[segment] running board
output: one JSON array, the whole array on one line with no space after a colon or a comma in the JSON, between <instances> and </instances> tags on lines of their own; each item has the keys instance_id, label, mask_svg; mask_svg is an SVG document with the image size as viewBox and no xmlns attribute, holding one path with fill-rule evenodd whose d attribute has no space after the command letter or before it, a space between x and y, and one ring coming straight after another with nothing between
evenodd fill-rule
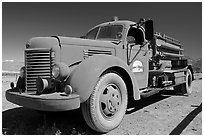
<instances>
[{"instance_id":1,"label":"running board","mask_svg":"<svg viewBox=\"0 0 204 137\"><path fill-rule=\"evenodd\" d=\"M155 89L150 89L142 90L140 93L141 98L146 98L155 94L159 93L160 90L161 92L161 88L157 89L159 88L153 88Z\"/></svg>"},{"instance_id":2,"label":"running board","mask_svg":"<svg viewBox=\"0 0 204 137\"><path fill-rule=\"evenodd\" d=\"M158 93L163 90L174 90L173 86L166 86L168 87L160 88L151 88L145 89L140 91L140 97L142 98L146 98Z\"/></svg>"}]
</instances>

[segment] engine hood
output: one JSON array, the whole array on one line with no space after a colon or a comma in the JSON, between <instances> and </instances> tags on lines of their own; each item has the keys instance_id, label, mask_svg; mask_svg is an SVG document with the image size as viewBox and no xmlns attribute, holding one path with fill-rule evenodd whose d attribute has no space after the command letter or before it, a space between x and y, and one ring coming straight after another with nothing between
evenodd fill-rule
<instances>
[{"instance_id":1,"label":"engine hood","mask_svg":"<svg viewBox=\"0 0 204 137\"><path fill-rule=\"evenodd\" d=\"M26 48L53 48L51 49L55 48L59 48L59 43L57 39L58 38L52 37L33 37L35 38L31 38L28 42L27 44L30 45Z\"/></svg>"},{"instance_id":2,"label":"engine hood","mask_svg":"<svg viewBox=\"0 0 204 137\"><path fill-rule=\"evenodd\" d=\"M73 45L84 46L88 45L86 46L97 46L101 47L99 46L103 47L101 46L105 47L103 46L108 47L112 47L116 45L109 41L96 40L84 39L80 38L68 37L60 37L62 36L58 37L60 41L61 45Z\"/></svg>"},{"instance_id":3,"label":"engine hood","mask_svg":"<svg viewBox=\"0 0 204 137\"><path fill-rule=\"evenodd\" d=\"M116 54L115 49L115 48L117 45L109 41L93 40L79 38L67 37L58 36L55 36L51 37L39 37L31 38L27 44L27 49L42 48L51 48L55 53L55 61L58 62L63 62L67 64L68 65L81 61L91 54L91 55L96 54L105 54L114 55Z\"/></svg>"},{"instance_id":4,"label":"engine hood","mask_svg":"<svg viewBox=\"0 0 204 137\"><path fill-rule=\"evenodd\" d=\"M30 46L26 48L51 48L53 49L61 47L61 45L69 45L86 46L90 46L109 47L113 47L116 45L109 41L95 40L86 39L70 37L54 36L56 37L35 37L30 39L27 44Z\"/></svg>"},{"instance_id":5,"label":"engine hood","mask_svg":"<svg viewBox=\"0 0 204 137\"><path fill-rule=\"evenodd\" d=\"M93 40L79 38L65 37L58 37L59 41L60 41L61 51L61 62L63 62L69 65L74 63L82 61L87 58L87 57L96 55L101 54L115 55L116 54L115 49L116 45L109 41L105 41Z\"/></svg>"}]
</instances>

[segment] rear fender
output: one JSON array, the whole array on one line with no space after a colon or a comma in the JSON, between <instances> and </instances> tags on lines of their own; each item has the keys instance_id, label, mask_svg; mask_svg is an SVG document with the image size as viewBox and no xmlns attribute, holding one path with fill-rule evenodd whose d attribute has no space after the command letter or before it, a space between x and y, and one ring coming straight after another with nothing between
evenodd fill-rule
<instances>
[{"instance_id":1,"label":"rear fender","mask_svg":"<svg viewBox=\"0 0 204 137\"><path fill-rule=\"evenodd\" d=\"M126 71L129 76L130 77L133 91L129 91L129 92L133 92L133 94L131 93L134 97L135 101L136 100L140 99L139 91L136 79L135 79L134 75L127 65L120 59L114 56L104 55L94 55L83 61L73 70L67 82L72 86L73 90L77 92L80 96L81 103L86 101L88 99L92 92L100 76L107 70L111 68L117 67Z\"/></svg>"}]
</instances>

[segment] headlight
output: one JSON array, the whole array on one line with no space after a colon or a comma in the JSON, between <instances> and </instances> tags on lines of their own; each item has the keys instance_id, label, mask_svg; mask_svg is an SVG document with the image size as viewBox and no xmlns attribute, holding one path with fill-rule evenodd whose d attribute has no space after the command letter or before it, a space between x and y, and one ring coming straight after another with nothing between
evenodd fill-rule
<instances>
[{"instance_id":1,"label":"headlight","mask_svg":"<svg viewBox=\"0 0 204 137\"><path fill-rule=\"evenodd\" d=\"M60 73L60 69L58 65L54 65L52 69L52 76L53 74L54 78L57 78L58 77Z\"/></svg>"},{"instance_id":2,"label":"headlight","mask_svg":"<svg viewBox=\"0 0 204 137\"><path fill-rule=\"evenodd\" d=\"M64 80L68 75L69 77L70 71L70 70L68 66L64 63L57 63L53 66L52 71L52 73L53 77L60 80Z\"/></svg>"},{"instance_id":3,"label":"headlight","mask_svg":"<svg viewBox=\"0 0 204 137\"><path fill-rule=\"evenodd\" d=\"M21 78L25 77L25 67L22 67L20 70L20 77L23 77Z\"/></svg>"}]
</instances>

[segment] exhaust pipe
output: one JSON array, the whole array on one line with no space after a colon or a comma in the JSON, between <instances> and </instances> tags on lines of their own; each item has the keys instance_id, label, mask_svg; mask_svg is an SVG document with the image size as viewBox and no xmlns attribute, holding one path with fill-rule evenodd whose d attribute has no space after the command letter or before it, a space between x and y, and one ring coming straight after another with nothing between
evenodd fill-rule
<instances>
[{"instance_id":1,"label":"exhaust pipe","mask_svg":"<svg viewBox=\"0 0 204 137\"><path fill-rule=\"evenodd\" d=\"M36 80L37 92L39 94L41 94L47 87L48 89L49 83L47 79L43 79L40 77L39 76Z\"/></svg>"}]
</instances>

